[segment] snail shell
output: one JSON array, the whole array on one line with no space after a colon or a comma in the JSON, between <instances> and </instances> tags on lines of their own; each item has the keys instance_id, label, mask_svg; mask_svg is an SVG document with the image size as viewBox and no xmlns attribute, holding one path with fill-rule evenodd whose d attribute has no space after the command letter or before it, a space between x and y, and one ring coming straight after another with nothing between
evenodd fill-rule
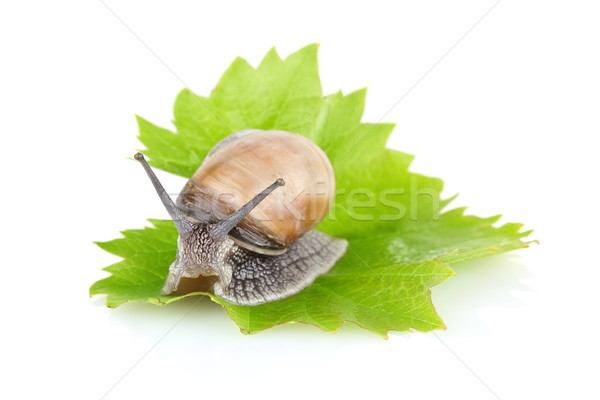
<instances>
[{"instance_id":1,"label":"snail shell","mask_svg":"<svg viewBox=\"0 0 600 400\"><path fill-rule=\"evenodd\" d=\"M317 226L327 214L333 202L335 194L335 179L332 166L324 152L314 143L302 135L283 131L248 130L233 134L220 141L209 153L202 164L184 187L176 202L185 215L194 220L205 223L214 223L224 219L249 201L258 193L278 178L283 178L286 183L285 190L276 191L262 201L230 234L238 245L262 254L282 254L289 243Z\"/></svg>"}]
</instances>

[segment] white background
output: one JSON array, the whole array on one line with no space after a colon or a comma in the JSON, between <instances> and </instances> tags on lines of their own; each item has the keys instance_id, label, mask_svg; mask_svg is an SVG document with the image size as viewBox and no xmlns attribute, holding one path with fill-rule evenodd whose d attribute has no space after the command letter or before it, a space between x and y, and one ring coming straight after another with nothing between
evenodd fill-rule
<instances>
[{"instance_id":1,"label":"white background","mask_svg":"<svg viewBox=\"0 0 600 400\"><path fill-rule=\"evenodd\" d=\"M3 2L0 8L0 107L2 194L2 306L0 398L126 399L131 398L354 398L359 397L481 399L598 398L598 283L600 279L598 256L598 137L600 125L600 13L596 1L501 1L492 9L496 1L350 2L205 2L106 1ZM433 290L433 302L449 329L433 333L392 333L387 341L348 323L335 336L301 324L281 326L250 336L242 335L220 307L204 299L188 313L194 300L163 307L129 304L110 311L103 306L104 297L88 299L88 285L107 275L101 268L118 260L91 243L116 238L119 230L144 226L146 217L167 217L139 166L127 159L137 149L135 113L168 128L174 99L185 84L198 93L207 95L230 62L240 54L255 66L273 44L284 57L309 43L320 42L320 71L325 93L369 87L365 120L397 122L389 146L417 155L411 170L444 178L446 196L461 192L454 206L469 205L469 213L485 216L503 213L503 222L522 222L542 244L515 253L455 266L457 275ZM184 180L161 173L165 185L176 194Z\"/></svg>"}]
</instances>

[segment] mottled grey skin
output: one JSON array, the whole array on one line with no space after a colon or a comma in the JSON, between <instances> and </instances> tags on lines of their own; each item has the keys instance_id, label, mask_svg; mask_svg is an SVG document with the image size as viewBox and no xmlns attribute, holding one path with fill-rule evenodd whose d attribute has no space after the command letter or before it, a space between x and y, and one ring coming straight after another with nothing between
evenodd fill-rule
<instances>
[{"instance_id":1,"label":"mottled grey skin","mask_svg":"<svg viewBox=\"0 0 600 400\"><path fill-rule=\"evenodd\" d=\"M329 271L346 250L347 240L334 238L324 233L313 230L289 244L287 251L283 254L274 256L259 254L239 246L228 236L215 238L211 233L211 225L198 224L191 235L184 239L179 239L177 258L170 268L169 275L161 293L168 294L174 291L181 277L195 278L201 276L216 276L217 280L213 287L214 294L233 304L242 305L256 305L285 298L297 293L307 287L320 275Z\"/></svg>"},{"instance_id":2,"label":"mottled grey skin","mask_svg":"<svg viewBox=\"0 0 600 400\"><path fill-rule=\"evenodd\" d=\"M181 278L196 278L200 276L218 276L220 282L231 282L232 268L224 262L227 255L235 245L232 239L225 235L216 238L213 232L213 225L197 223L192 226L192 232L184 238L178 236L178 248L176 258L170 267L167 279L161 291L161 294L169 294L175 291Z\"/></svg>"}]
</instances>

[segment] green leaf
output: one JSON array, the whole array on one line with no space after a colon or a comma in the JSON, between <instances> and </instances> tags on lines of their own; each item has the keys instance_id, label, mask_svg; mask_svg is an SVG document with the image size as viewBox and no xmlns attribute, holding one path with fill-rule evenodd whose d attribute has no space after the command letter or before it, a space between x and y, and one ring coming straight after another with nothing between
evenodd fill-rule
<instances>
[{"instance_id":1,"label":"green leaf","mask_svg":"<svg viewBox=\"0 0 600 400\"><path fill-rule=\"evenodd\" d=\"M366 93L365 88L344 96L341 92L323 97L318 72L316 45L310 45L282 60L273 48L255 70L242 58L237 58L227 70L209 97L201 97L185 88L177 97L174 110L176 132L159 127L139 117L139 137L153 166L186 177L191 176L211 148L220 140L233 132L252 128L286 130L306 135L323 149L334 166L338 191L332 211L317 229L349 240L349 250L330 272L320 277L301 293L283 300L256 306L235 306L206 292L195 292L182 296L164 296L159 293L176 252L177 233L171 221L151 220L153 227L122 232L123 238L97 244L103 249L124 259L104 269L112 275L91 285L90 295L107 294L107 306L115 307L125 302L147 302L164 305L191 295L207 295L224 307L244 333L253 333L282 323L301 322L315 325L326 331L334 332L347 320L385 337L389 330L428 330L443 329L444 325L431 303L429 288L446 280L455 273L448 265L525 247L529 244L522 239L531 232L522 232L520 224L493 225L500 217L482 218L464 215L464 209L440 212L451 200L441 200L442 180L409 172L412 155L384 148L394 124L370 124L361 122Z\"/></svg>"}]
</instances>

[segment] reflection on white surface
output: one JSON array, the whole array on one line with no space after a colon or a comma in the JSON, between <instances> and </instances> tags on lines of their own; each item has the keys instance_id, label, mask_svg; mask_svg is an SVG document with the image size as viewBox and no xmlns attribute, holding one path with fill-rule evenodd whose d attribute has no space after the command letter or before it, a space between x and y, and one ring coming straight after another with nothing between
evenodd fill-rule
<instances>
[{"instance_id":1,"label":"reflection on white surface","mask_svg":"<svg viewBox=\"0 0 600 400\"><path fill-rule=\"evenodd\" d=\"M522 281L533 276L522 262L521 254L517 253L507 253L482 259L463 262L451 266L457 274L445 282L432 288L432 300L436 310L445 323L449 331L466 335L473 335L480 334L489 329L486 321L480 317L482 310L495 307L502 308L508 308L523 307L523 303L514 293L532 290Z\"/></svg>"}]
</instances>

